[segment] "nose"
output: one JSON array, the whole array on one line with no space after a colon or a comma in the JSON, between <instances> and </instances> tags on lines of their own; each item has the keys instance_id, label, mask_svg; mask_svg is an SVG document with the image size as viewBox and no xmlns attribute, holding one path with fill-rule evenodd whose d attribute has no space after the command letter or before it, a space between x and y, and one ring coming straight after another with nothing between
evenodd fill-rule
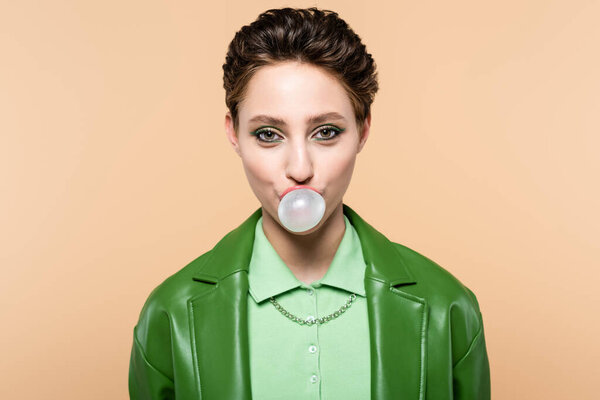
<instances>
[{"instance_id":1,"label":"nose","mask_svg":"<svg viewBox=\"0 0 600 400\"><path fill-rule=\"evenodd\" d=\"M301 140L294 143L291 141L289 142L288 151L286 155L286 177L291 180L292 180L298 184L308 184L314 175L313 166L313 161L306 142Z\"/></svg>"}]
</instances>

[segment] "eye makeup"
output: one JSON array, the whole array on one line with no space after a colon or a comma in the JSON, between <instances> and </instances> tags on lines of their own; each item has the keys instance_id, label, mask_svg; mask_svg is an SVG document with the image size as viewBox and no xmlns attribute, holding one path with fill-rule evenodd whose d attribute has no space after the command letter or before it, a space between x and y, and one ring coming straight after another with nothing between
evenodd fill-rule
<instances>
[{"instance_id":1,"label":"eye makeup","mask_svg":"<svg viewBox=\"0 0 600 400\"><path fill-rule=\"evenodd\" d=\"M261 137L261 134L271 134L278 135L277 131L276 133L277 128L270 126L264 126L254 131L250 132L250 134L257 137L257 141L265 143L278 143L283 140L266 140ZM315 138L315 140L320 141L329 141L334 139L342 134L346 129L337 127L333 125L328 125L319 126L317 133L321 133L324 131L330 131L336 133L333 136L325 138Z\"/></svg>"}]
</instances>

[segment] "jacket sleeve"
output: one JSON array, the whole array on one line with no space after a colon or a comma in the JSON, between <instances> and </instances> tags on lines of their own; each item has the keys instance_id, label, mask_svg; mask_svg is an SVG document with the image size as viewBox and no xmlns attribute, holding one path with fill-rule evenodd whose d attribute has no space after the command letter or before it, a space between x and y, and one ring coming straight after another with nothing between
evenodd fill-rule
<instances>
[{"instance_id":1,"label":"jacket sleeve","mask_svg":"<svg viewBox=\"0 0 600 400\"><path fill-rule=\"evenodd\" d=\"M130 358L129 375L129 391L130 399L135 400L171 400L175 399L174 386L174 381L154 366L147 357L141 344L137 338L135 327L134 329L134 339Z\"/></svg>"},{"instance_id":2,"label":"jacket sleeve","mask_svg":"<svg viewBox=\"0 0 600 400\"><path fill-rule=\"evenodd\" d=\"M454 400L491 400L490 370L485 339L483 321L475 295L469 291L475 302L479 325L478 331L471 341L465 354L454 364L453 371L453 382Z\"/></svg>"}]
</instances>

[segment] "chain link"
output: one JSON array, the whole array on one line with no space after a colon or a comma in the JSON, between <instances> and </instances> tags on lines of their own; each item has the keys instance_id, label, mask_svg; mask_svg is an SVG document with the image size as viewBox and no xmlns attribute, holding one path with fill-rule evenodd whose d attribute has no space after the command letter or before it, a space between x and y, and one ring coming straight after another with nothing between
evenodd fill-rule
<instances>
[{"instance_id":1,"label":"chain link","mask_svg":"<svg viewBox=\"0 0 600 400\"><path fill-rule=\"evenodd\" d=\"M352 293L349 298L344 305L342 305L340 309L324 317L315 319L314 318L310 319L311 318L302 319L290 313L286 310L272 297L270 297L270 301L275 307L279 311L285 316L301 325L307 325L311 326L315 324L322 324L338 317L346 311L350 307L352 303L356 298L356 294Z\"/></svg>"}]
</instances>

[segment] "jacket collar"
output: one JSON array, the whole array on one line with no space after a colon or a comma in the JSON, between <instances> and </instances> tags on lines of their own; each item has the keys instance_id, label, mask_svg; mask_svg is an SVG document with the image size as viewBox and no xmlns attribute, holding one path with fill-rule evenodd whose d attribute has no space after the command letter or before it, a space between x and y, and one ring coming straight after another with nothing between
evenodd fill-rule
<instances>
[{"instance_id":1,"label":"jacket collar","mask_svg":"<svg viewBox=\"0 0 600 400\"><path fill-rule=\"evenodd\" d=\"M407 267L404 260L396 250L391 242L382 234L375 229L363 219L348 205L343 204L343 212L354 227L360 239L363 254L367 268L365 272L365 279L373 279L386 282L393 286L417 283ZM248 267L250 263L255 235L255 226L262 213L262 208L258 208L239 226L224 237L216 244L211 253L212 257L208 258L198 268L193 278L202 281L209 281L216 283L233 273L241 271L248 272Z\"/></svg>"},{"instance_id":2,"label":"jacket collar","mask_svg":"<svg viewBox=\"0 0 600 400\"><path fill-rule=\"evenodd\" d=\"M250 217L220 240L206 257L200 258L193 279L199 282L198 294L188 301L191 328L192 348L197 384L202 394L208 398L224 398L251 399L247 312L248 286L248 269L255 236L255 224L263 213L259 207ZM343 203L343 211L354 227L359 237L366 266L364 279L367 304L370 338L371 382L371 399L378 400L398 398L421 400L425 398L425 381L427 366L427 348L428 308L426 300L402 290L402 286L418 283L394 244L360 217L352 208Z\"/></svg>"}]
</instances>

